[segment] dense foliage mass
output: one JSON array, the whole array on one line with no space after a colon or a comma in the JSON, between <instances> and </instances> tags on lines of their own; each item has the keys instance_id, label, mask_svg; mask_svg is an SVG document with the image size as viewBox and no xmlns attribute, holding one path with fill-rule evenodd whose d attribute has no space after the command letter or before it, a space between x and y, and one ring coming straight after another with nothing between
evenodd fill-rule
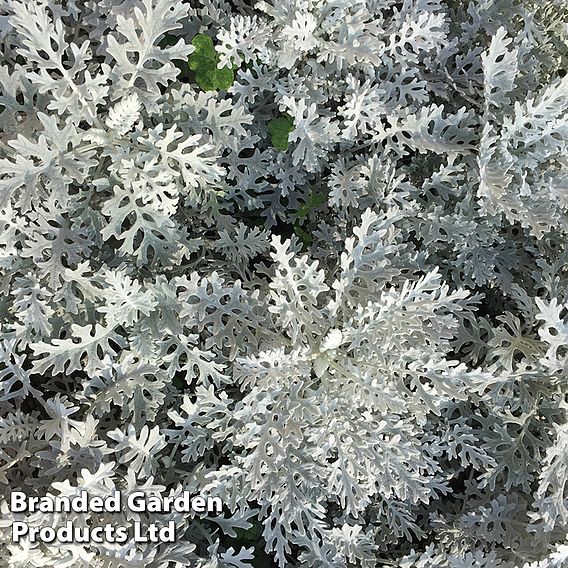
<instances>
[{"instance_id":1,"label":"dense foliage mass","mask_svg":"<svg viewBox=\"0 0 568 568\"><path fill-rule=\"evenodd\" d=\"M562 568L568 564L568 75L568 12L562 0L233 0L1 0L0 5L0 487L0 565L9 567L288 568L398 567L403 568ZM114 489L176 494L184 490L223 498L223 516L148 515L147 522L176 521L180 539L174 544L13 544L10 526L15 517L36 525L131 523L132 515L52 514L13 515L6 510L10 491L21 489L30 495L73 495L84 488L104 496Z\"/></svg>"}]
</instances>

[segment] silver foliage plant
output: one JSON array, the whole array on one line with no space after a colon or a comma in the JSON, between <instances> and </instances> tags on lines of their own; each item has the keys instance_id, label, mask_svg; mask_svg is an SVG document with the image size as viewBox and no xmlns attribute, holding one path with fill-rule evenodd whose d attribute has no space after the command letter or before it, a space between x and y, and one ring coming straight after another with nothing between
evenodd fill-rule
<instances>
[{"instance_id":1,"label":"silver foliage plant","mask_svg":"<svg viewBox=\"0 0 568 568\"><path fill-rule=\"evenodd\" d=\"M568 566L568 152L568 12L561 0L233 0L2 0L0 7L0 337L0 565L10 567L244 568L248 567L557 568ZM143 522L177 521L176 544L12 544L10 526L15 517L35 526L130 524L135 514L10 514L7 504L10 492L19 488L30 495L106 495L114 489L176 495L184 490L223 498L223 516L142 514ZM212 38L220 67L234 70L234 82L225 90L202 90L187 67L197 33ZM271 142L270 123L286 115L292 123L286 151Z\"/></svg>"}]
</instances>

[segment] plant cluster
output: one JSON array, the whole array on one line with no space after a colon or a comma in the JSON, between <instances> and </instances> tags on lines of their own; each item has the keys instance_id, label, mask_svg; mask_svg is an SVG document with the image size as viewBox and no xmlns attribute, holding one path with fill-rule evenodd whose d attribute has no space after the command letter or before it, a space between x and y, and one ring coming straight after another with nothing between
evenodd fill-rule
<instances>
[{"instance_id":1,"label":"plant cluster","mask_svg":"<svg viewBox=\"0 0 568 568\"><path fill-rule=\"evenodd\" d=\"M565 568L568 564L568 81L568 11L561 0L84 0L1 0L0 13L0 565L15 568L183 568L381 568ZM226 510L222 516L40 513L14 515L7 510L10 491L21 490L30 495L74 495L83 489L101 497L115 491L176 495L185 490L222 498ZM175 521L179 538L175 544L12 544L11 524L17 517L33 526Z\"/></svg>"}]
</instances>

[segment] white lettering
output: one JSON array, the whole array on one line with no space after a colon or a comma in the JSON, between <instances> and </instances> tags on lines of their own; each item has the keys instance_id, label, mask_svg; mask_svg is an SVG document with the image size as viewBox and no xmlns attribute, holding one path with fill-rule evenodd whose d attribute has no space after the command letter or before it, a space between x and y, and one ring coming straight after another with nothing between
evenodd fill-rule
<instances>
[{"instance_id":1,"label":"white lettering","mask_svg":"<svg viewBox=\"0 0 568 568\"><path fill-rule=\"evenodd\" d=\"M222 501L220 497L208 497L207 500L207 512L210 513L221 513L223 505Z\"/></svg>"},{"instance_id":2,"label":"white lettering","mask_svg":"<svg viewBox=\"0 0 568 568\"><path fill-rule=\"evenodd\" d=\"M19 512L23 512L27 510L27 497L25 493L19 491L15 491L11 493L10 508L11 512L17 513Z\"/></svg>"},{"instance_id":3,"label":"white lettering","mask_svg":"<svg viewBox=\"0 0 568 568\"><path fill-rule=\"evenodd\" d=\"M104 505L105 505L102 497L98 496L95 496L90 499L89 503L89 507L90 511L98 513L100 513L104 511Z\"/></svg>"},{"instance_id":4,"label":"white lettering","mask_svg":"<svg viewBox=\"0 0 568 568\"><path fill-rule=\"evenodd\" d=\"M129 510L133 512L146 512L146 507L145 494L139 491L138 492L134 492L129 495L127 501L127 505Z\"/></svg>"},{"instance_id":5,"label":"white lettering","mask_svg":"<svg viewBox=\"0 0 568 568\"><path fill-rule=\"evenodd\" d=\"M12 541L15 543L19 542L20 538L27 534L29 531L28 523L17 521L13 523L12 530Z\"/></svg>"},{"instance_id":6,"label":"white lettering","mask_svg":"<svg viewBox=\"0 0 568 568\"><path fill-rule=\"evenodd\" d=\"M197 496L192 499L192 504L191 502L192 509L196 512L205 512L206 507L206 503L204 498L200 496Z\"/></svg>"},{"instance_id":7,"label":"white lettering","mask_svg":"<svg viewBox=\"0 0 568 568\"><path fill-rule=\"evenodd\" d=\"M117 513L121 511L121 494L119 491L115 491L114 494L106 498L105 497L105 501L104 512L112 512Z\"/></svg>"}]
</instances>

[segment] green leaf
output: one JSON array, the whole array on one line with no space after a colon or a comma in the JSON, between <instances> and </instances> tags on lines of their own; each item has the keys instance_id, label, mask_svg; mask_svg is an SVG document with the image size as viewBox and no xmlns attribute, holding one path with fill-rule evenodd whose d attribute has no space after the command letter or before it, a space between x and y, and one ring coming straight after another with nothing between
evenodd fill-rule
<instances>
[{"instance_id":1,"label":"green leaf","mask_svg":"<svg viewBox=\"0 0 568 568\"><path fill-rule=\"evenodd\" d=\"M215 50L212 38L203 34L197 34L192 40L192 45L196 48L194 52L189 55L188 61L190 69L196 71L207 62L216 64L218 60L218 55Z\"/></svg>"},{"instance_id":2,"label":"green leaf","mask_svg":"<svg viewBox=\"0 0 568 568\"><path fill-rule=\"evenodd\" d=\"M216 68L215 80L218 89L227 90L233 84L234 80L234 71L230 68L226 67L219 69Z\"/></svg>"},{"instance_id":3,"label":"green leaf","mask_svg":"<svg viewBox=\"0 0 568 568\"><path fill-rule=\"evenodd\" d=\"M310 234L305 231L298 225L294 225L294 230L295 234L299 237L300 241L305 245L309 245L313 244L313 238Z\"/></svg>"},{"instance_id":4,"label":"green leaf","mask_svg":"<svg viewBox=\"0 0 568 568\"><path fill-rule=\"evenodd\" d=\"M307 216L311 211L326 201L326 196L322 194L318 194L312 192L307 202L303 205L299 207L296 214L299 218L303 218Z\"/></svg>"},{"instance_id":5,"label":"green leaf","mask_svg":"<svg viewBox=\"0 0 568 568\"><path fill-rule=\"evenodd\" d=\"M214 48L213 40L209 36L202 34L198 34L193 38L191 43L196 48L194 52L189 55L188 62L189 68L196 72L195 80L200 88L206 91L223 89L221 90L226 90L234 83L234 69L226 67L218 70L219 57Z\"/></svg>"},{"instance_id":6,"label":"green leaf","mask_svg":"<svg viewBox=\"0 0 568 568\"><path fill-rule=\"evenodd\" d=\"M294 129L293 118L289 115L286 114L272 120L268 124L268 131L271 136L271 139L273 146L282 151L286 151L288 148L288 139L289 135Z\"/></svg>"},{"instance_id":7,"label":"green leaf","mask_svg":"<svg viewBox=\"0 0 568 568\"><path fill-rule=\"evenodd\" d=\"M215 70L209 67L200 67L196 72L195 79L198 85L202 90L207 91L216 90L216 83L214 79L215 74Z\"/></svg>"}]
</instances>

